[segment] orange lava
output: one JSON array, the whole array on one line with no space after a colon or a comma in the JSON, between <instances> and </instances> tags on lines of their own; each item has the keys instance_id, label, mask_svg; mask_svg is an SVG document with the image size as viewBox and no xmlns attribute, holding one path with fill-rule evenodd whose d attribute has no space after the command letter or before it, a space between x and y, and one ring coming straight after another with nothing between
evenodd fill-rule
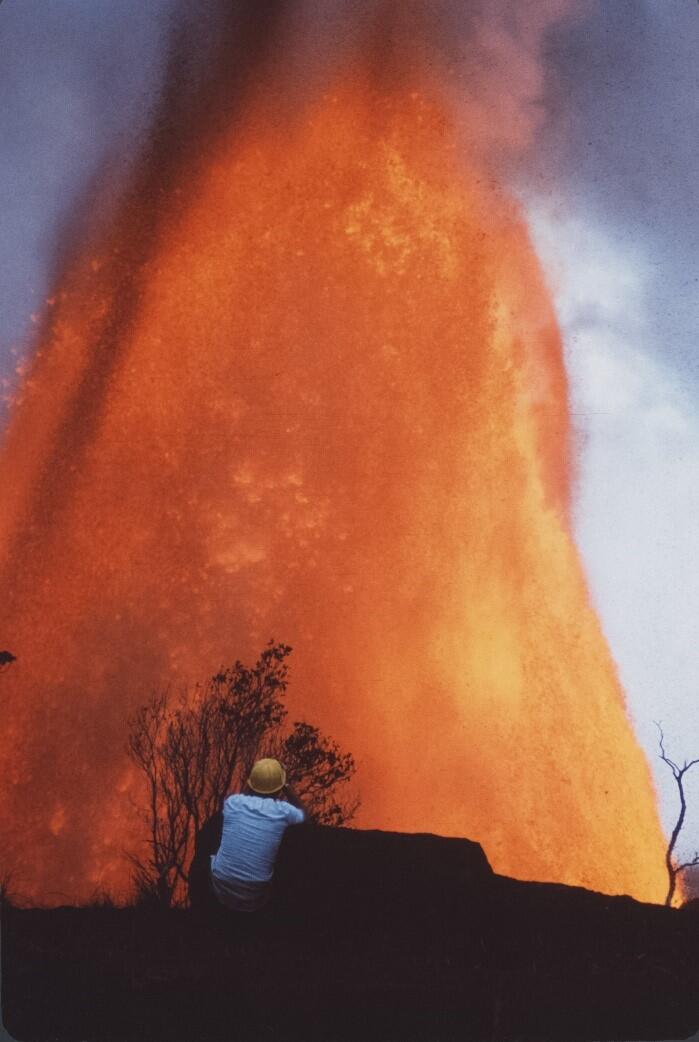
<instances>
[{"instance_id":1,"label":"orange lava","mask_svg":"<svg viewBox=\"0 0 699 1042\"><path fill-rule=\"evenodd\" d=\"M1 456L5 495L0 514L3 577L2 640L19 658L3 677L3 826L23 889L47 902L89 897L97 886L125 886L128 869L120 854L136 835L129 799L133 784L124 750L126 717L153 687L174 679L205 677L237 657L252 660L271 636L293 644L291 707L329 732L358 759L362 826L464 835L480 842L496 872L663 900L665 887L664 848L648 766L633 737L616 673L590 602L569 522L570 434L561 342L542 276L518 209L480 168L464 161L448 114L431 91L376 91L345 83L283 126L262 103L171 183L147 252L134 257L131 228L144 220L153 201L132 191L112 225L95 234L62 276L36 358L22 386Z\"/></svg>"}]
</instances>

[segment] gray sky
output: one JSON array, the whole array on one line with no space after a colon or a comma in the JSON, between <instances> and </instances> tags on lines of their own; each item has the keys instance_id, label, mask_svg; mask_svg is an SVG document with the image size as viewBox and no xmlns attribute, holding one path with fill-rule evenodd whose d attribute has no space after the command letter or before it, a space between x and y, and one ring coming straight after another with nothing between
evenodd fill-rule
<instances>
[{"instance_id":1,"label":"gray sky","mask_svg":"<svg viewBox=\"0 0 699 1042\"><path fill-rule=\"evenodd\" d=\"M595 214L623 244L646 255L652 276L646 288L652 348L676 368L679 378L699 386L699 361L695 347L699 313L699 224L696 174L699 167L699 63L699 4L694 0L615 0L598 4L595 16L560 34L551 50L549 67L558 84L551 98L550 121L543 135L538 164L536 154L530 158L541 179L546 182L548 168L576 199L576 206Z\"/></svg>"},{"instance_id":2,"label":"gray sky","mask_svg":"<svg viewBox=\"0 0 699 1042\"><path fill-rule=\"evenodd\" d=\"M556 30L548 39L542 127L513 176L549 277L564 332L579 453L575 523L593 594L624 683L639 737L653 763L667 827L676 808L673 782L656 761L655 718L664 721L670 750L680 759L699 754L699 575L695 518L699 517L699 367L695 342L699 317L699 209L696 198L699 109L699 4L694 0L605 0L587 5L587 16ZM5 0L0 9L0 210L0 376L12 378L16 351L31 333L31 317L47 294L56 243L83 191L108 159L110 170L128 162L135 136L145 127L159 80L167 20L177 0ZM686 842L699 844L699 775L697 771ZM330 32L342 3L321 4L325 32ZM453 26L462 9L457 2L434 3ZM552 0L536 0L531 10L543 11Z\"/></svg>"},{"instance_id":3,"label":"gray sky","mask_svg":"<svg viewBox=\"0 0 699 1042\"><path fill-rule=\"evenodd\" d=\"M699 755L699 537L699 358L696 350L699 319L699 210L697 202L699 99L699 5L693 0L616 0L598 5L591 18L558 34L550 51L549 71L556 86L549 96L549 118L536 149L529 154L522 188L537 245L548 269L564 332L579 446L579 473L576 501L577 532L594 597L623 680L639 737L653 763L666 828L675 821L677 794L666 767L658 763L655 718L662 721L676 760ZM684 831L686 854L699 847L699 775L689 778L690 812Z\"/></svg>"}]
</instances>

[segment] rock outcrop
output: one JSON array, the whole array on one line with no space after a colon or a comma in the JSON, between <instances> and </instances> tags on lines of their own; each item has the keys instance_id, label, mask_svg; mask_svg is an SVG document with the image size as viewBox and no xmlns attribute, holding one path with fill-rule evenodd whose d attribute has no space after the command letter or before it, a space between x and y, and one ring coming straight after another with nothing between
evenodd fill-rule
<instances>
[{"instance_id":1,"label":"rock outcrop","mask_svg":"<svg viewBox=\"0 0 699 1042\"><path fill-rule=\"evenodd\" d=\"M692 913L556 884L523 882L494 875L478 843L427 835L301 827L288 830L278 860L273 903L263 913L238 917L213 904L193 910L152 911L136 908L3 909L3 1012L6 1029L17 1039L115 1039L218 1039L281 1042L321 1040L427 1042L465 1040L560 1042L686 1038L699 1029L699 931ZM199 842L199 866L216 836L215 824Z\"/></svg>"}]
</instances>

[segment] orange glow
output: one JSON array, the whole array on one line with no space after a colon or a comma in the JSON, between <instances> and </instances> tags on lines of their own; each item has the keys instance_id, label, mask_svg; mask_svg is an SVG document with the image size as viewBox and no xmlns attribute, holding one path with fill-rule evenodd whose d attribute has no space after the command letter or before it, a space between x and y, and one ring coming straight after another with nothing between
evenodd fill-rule
<instances>
[{"instance_id":1,"label":"orange glow","mask_svg":"<svg viewBox=\"0 0 699 1042\"><path fill-rule=\"evenodd\" d=\"M96 234L62 278L34 363L21 389L4 447L0 546L4 563L3 640L19 658L4 678L4 828L11 833L24 887L47 900L89 896L98 884L120 887L128 874L119 852L135 838L128 800L132 783L124 750L126 717L153 687L174 678L200 679L237 657L251 660L271 636L292 643L292 719L303 715L329 732L359 760L363 826L455 834L479 841L497 872L662 900L665 888L664 845L647 764L632 735L616 673L589 599L568 516L570 431L560 339L543 279L517 207L460 153L449 115L432 91L375 93L347 82L282 127L263 105L252 106L245 125L216 140L171 189L147 252L135 257L133 233L152 203L132 192L112 228Z\"/></svg>"}]
</instances>

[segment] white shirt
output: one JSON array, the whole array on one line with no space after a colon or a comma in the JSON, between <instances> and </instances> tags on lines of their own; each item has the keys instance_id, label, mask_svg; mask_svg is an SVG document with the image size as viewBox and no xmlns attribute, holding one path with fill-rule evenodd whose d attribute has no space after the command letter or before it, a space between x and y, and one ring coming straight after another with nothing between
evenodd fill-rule
<instances>
[{"instance_id":1,"label":"white shirt","mask_svg":"<svg viewBox=\"0 0 699 1042\"><path fill-rule=\"evenodd\" d=\"M252 795L237 794L228 797L223 804L223 827L221 843L217 854L213 857L211 869L215 879L240 881L256 883L267 882L272 878L275 860L286 827L304 822L304 812L283 800Z\"/></svg>"}]
</instances>

